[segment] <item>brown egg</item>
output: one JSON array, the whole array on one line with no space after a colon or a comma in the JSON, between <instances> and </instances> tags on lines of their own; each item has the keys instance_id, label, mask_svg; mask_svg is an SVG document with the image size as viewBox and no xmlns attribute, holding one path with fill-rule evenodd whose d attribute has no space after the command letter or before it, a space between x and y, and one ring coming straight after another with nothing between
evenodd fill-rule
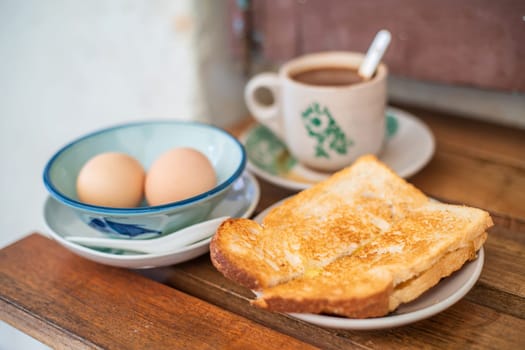
<instances>
[{"instance_id":1,"label":"brown egg","mask_svg":"<svg viewBox=\"0 0 525 350\"><path fill-rule=\"evenodd\" d=\"M145 185L145 194L147 202L153 206L178 201L192 197L212 189L217 184L216 175L213 167L210 161L203 153L191 148L174 148L161 155L152 165L147 173Z\"/></svg>"},{"instance_id":2,"label":"brown egg","mask_svg":"<svg viewBox=\"0 0 525 350\"><path fill-rule=\"evenodd\" d=\"M129 208L138 206L143 198L144 189L145 171L139 162L135 158L123 153L109 152L97 155L86 162L80 171L77 180L77 193L79 200L85 203L94 205L119 208Z\"/></svg>"}]
</instances>

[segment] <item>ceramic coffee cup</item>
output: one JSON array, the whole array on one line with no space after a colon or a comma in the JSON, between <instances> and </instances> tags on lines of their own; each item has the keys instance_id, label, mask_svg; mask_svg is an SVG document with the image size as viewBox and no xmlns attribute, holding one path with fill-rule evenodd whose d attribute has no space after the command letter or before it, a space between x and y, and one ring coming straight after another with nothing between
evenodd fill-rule
<instances>
[{"instance_id":1,"label":"ceramic coffee cup","mask_svg":"<svg viewBox=\"0 0 525 350\"><path fill-rule=\"evenodd\" d=\"M262 124L266 126L285 143L293 156L305 166L324 171L334 171L349 165L358 157L364 154L378 154L382 148L385 132L386 85L388 70L384 64L380 64L374 76L369 81L358 80L357 70L364 58L364 54L348 52L323 52L299 57L284 64L277 73L262 73L253 77L245 87L245 101L251 114ZM273 96L273 103L269 105L262 104L256 97L256 91L261 88L268 88Z\"/></svg>"}]
</instances>

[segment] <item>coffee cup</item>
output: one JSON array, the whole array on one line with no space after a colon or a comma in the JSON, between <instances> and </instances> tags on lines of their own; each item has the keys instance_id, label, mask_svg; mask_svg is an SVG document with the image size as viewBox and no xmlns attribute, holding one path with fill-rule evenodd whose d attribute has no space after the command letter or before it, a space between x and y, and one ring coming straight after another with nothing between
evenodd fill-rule
<instances>
[{"instance_id":1,"label":"coffee cup","mask_svg":"<svg viewBox=\"0 0 525 350\"><path fill-rule=\"evenodd\" d=\"M350 164L358 157L365 154L378 154L383 146L385 131L386 85L388 70L384 64L379 65L374 75L368 80L362 79L357 72L364 58L364 54L349 52L323 52L303 56L293 59L282 65L277 73L262 73L255 76L247 83L244 93L245 101L250 112L256 120L267 127L286 144L291 154L302 164L313 169L329 172L338 170ZM264 104L257 97L256 92L262 88L267 88L274 98L272 104Z\"/></svg>"}]
</instances>

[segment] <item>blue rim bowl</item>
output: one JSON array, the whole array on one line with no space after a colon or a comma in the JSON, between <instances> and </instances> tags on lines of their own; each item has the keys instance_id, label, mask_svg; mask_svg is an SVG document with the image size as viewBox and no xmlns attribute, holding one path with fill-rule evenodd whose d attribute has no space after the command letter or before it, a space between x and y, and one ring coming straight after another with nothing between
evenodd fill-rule
<instances>
[{"instance_id":1,"label":"blue rim bowl","mask_svg":"<svg viewBox=\"0 0 525 350\"><path fill-rule=\"evenodd\" d=\"M102 233L120 238L147 238L164 234L203 220L224 197L231 186L240 177L246 166L246 153L242 144L234 137L221 128L206 123L182 121L147 121L118 125L93 132L79 138L65 145L52 156L45 166L43 174L43 182L50 195L59 202L73 209L81 220ZM217 184L213 189L184 200L156 206L149 206L144 202L136 208L116 208L92 205L80 202L76 194L76 179L81 168L91 157L104 152L124 152L136 158L142 165L146 171L155 159L164 152L174 147L192 147L204 153L212 164L217 175Z\"/></svg>"}]
</instances>

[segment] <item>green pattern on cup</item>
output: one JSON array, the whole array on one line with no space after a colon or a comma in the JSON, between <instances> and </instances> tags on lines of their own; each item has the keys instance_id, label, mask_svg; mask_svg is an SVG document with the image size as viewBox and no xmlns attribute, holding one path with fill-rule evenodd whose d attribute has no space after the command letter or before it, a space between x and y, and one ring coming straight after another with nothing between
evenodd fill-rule
<instances>
[{"instance_id":1,"label":"green pattern on cup","mask_svg":"<svg viewBox=\"0 0 525 350\"><path fill-rule=\"evenodd\" d=\"M246 140L245 145L249 159L253 164L267 172L274 175L280 175L288 172L296 165L296 160L290 154L285 144L278 138L266 127L262 125L258 125L251 130Z\"/></svg>"},{"instance_id":2,"label":"green pattern on cup","mask_svg":"<svg viewBox=\"0 0 525 350\"><path fill-rule=\"evenodd\" d=\"M318 103L314 102L305 109L302 113L302 119L309 136L316 140L315 152L315 156L318 157L330 158L330 149L338 154L346 154L349 147L353 145L353 141L348 139L331 114L327 107L321 107Z\"/></svg>"},{"instance_id":3,"label":"green pattern on cup","mask_svg":"<svg viewBox=\"0 0 525 350\"><path fill-rule=\"evenodd\" d=\"M257 168L261 169L270 174L280 176L287 175L298 162L289 152L285 144L278 138L265 126L259 124L253 127L247 135L244 143L249 161L254 164ZM398 131L399 127L399 122L397 117L393 114L386 114L385 133L388 138L392 138Z\"/></svg>"}]
</instances>

